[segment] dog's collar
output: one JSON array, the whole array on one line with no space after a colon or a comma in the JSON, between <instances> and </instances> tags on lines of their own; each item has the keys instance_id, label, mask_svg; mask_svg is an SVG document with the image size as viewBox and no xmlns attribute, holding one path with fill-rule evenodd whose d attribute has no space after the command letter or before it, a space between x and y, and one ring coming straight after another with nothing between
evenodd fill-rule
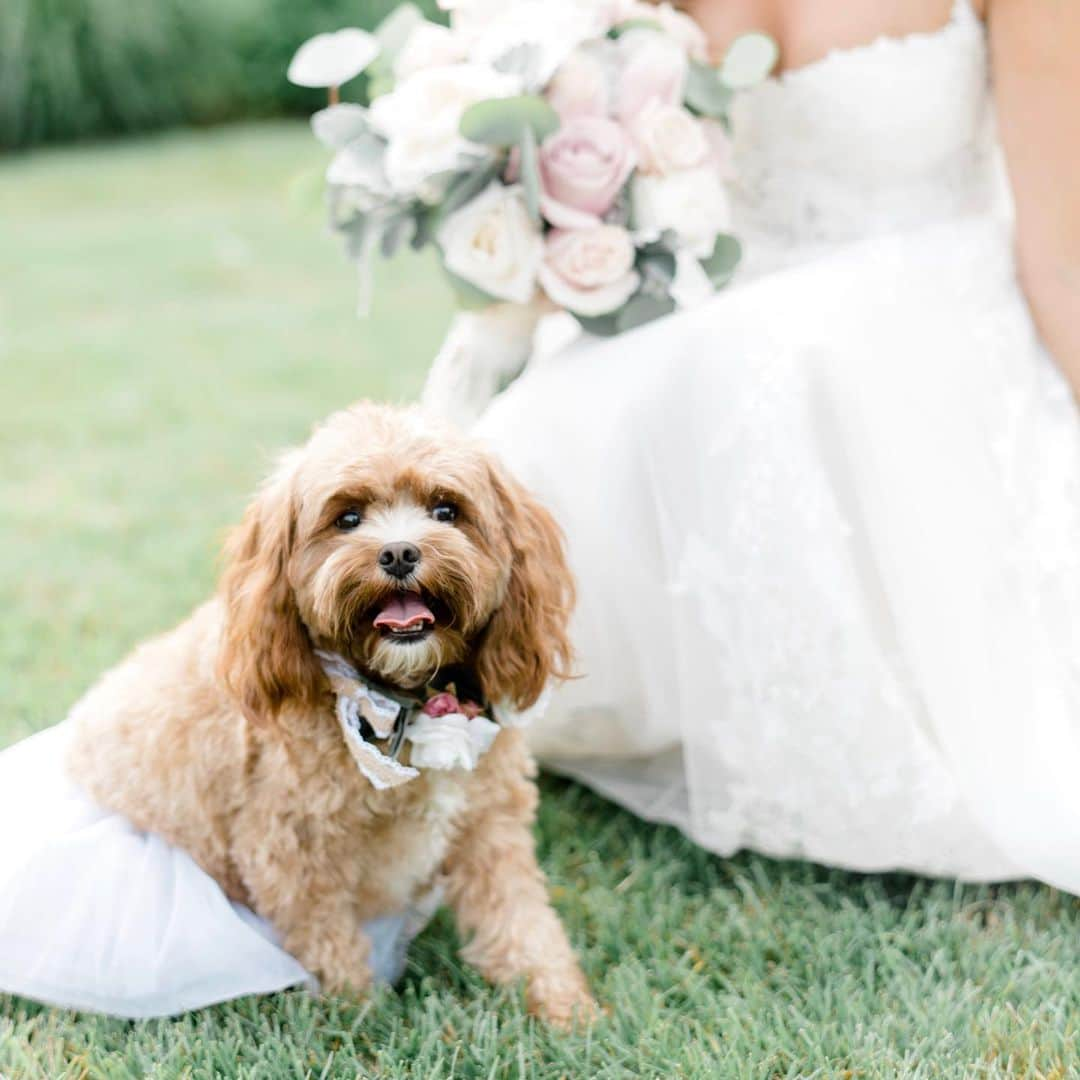
<instances>
[{"instance_id":1,"label":"dog's collar","mask_svg":"<svg viewBox=\"0 0 1080 1080\"><path fill-rule=\"evenodd\" d=\"M487 707L457 696L459 688L450 672L419 694L411 695L387 688L362 675L342 656L319 650L317 654L336 697L336 713L347 746L359 769L378 790L396 787L418 777L420 768L450 769L461 768L471 771L492 743L500 728ZM411 743L410 765L397 760L406 741Z\"/></svg>"}]
</instances>

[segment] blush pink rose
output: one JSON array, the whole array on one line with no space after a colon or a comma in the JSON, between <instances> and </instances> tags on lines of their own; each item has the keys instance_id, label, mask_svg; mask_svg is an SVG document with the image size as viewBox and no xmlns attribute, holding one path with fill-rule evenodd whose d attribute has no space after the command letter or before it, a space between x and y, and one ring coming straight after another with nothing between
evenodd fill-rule
<instances>
[{"instance_id":1,"label":"blush pink rose","mask_svg":"<svg viewBox=\"0 0 1080 1080\"><path fill-rule=\"evenodd\" d=\"M597 316L611 313L624 305L638 288L640 277L634 268L635 250L631 237L625 229L614 225L598 225L580 230L554 230L547 236L544 261L539 271L540 282L549 298L558 306L582 316Z\"/></svg>"},{"instance_id":2,"label":"blush pink rose","mask_svg":"<svg viewBox=\"0 0 1080 1080\"><path fill-rule=\"evenodd\" d=\"M633 145L626 131L613 120L601 116L580 115L571 117L541 145L540 167L543 190L542 208L547 219L556 226L573 228L598 223L600 217L610 209L634 168L635 156Z\"/></svg>"},{"instance_id":3,"label":"blush pink rose","mask_svg":"<svg viewBox=\"0 0 1080 1080\"><path fill-rule=\"evenodd\" d=\"M616 111L619 120L629 125L643 109L651 105L675 106L683 103L689 65L686 54L673 39L662 33L647 29L635 29L623 35L618 41L623 62L618 81Z\"/></svg>"},{"instance_id":4,"label":"blush pink rose","mask_svg":"<svg viewBox=\"0 0 1080 1080\"><path fill-rule=\"evenodd\" d=\"M425 715L435 718L461 713L462 710L456 697L448 692L442 692L434 695L424 704L421 710Z\"/></svg>"}]
</instances>

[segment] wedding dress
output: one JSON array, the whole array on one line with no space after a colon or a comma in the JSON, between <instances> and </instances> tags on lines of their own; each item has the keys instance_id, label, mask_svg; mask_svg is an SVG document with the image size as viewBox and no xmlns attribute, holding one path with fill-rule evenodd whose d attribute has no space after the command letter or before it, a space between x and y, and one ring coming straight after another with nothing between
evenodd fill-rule
<instances>
[{"instance_id":1,"label":"wedding dress","mask_svg":"<svg viewBox=\"0 0 1080 1080\"><path fill-rule=\"evenodd\" d=\"M1068 386L1037 339L1012 262L1010 214L993 128L985 31L968 0L960 0L946 28L840 51L744 93L735 113L735 224L748 256L736 283L703 305L613 339L585 339L531 363L523 376L492 403L476 429L553 509L564 528L580 591L575 633L582 679L562 686L533 738L541 759L649 819L673 823L721 855L743 848L863 870L901 869L978 880L1031 876L1080 893L1080 423Z\"/></svg>"}]
</instances>

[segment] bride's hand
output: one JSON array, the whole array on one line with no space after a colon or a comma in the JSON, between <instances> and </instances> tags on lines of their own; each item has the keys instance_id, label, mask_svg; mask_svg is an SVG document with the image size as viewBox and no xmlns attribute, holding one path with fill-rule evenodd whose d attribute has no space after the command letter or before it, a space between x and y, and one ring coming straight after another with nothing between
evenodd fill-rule
<instances>
[{"instance_id":1,"label":"bride's hand","mask_svg":"<svg viewBox=\"0 0 1080 1080\"><path fill-rule=\"evenodd\" d=\"M499 303L473 311L462 311L455 316L429 372L421 397L422 404L427 408L454 421L462 427L469 427L480 415L494 396L520 375L531 355L533 338L539 319L557 309L539 290L530 304Z\"/></svg>"}]
</instances>

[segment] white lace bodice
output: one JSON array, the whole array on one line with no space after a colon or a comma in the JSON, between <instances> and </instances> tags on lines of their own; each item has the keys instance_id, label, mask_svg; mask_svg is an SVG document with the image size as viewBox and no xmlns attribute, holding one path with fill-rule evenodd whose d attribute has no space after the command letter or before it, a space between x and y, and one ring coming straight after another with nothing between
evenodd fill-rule
<instances>
[{"instance_id":1,"label":"white lace bodice","mask_svg":"<svg viewBox=\"0 0 1080 1080\"><path fill-rule=\"evenodd\" d=\"M739 97L734 118L735 228L748 249L747 269L751 275L816 256L824 247L955 218L987 209L999 195L990 106L987 48L984 28L968 0L957 0L948 25L939 31L884 38L862 47L834 51L815 63L771 79Z\"/></svg>"}]
</instances>

